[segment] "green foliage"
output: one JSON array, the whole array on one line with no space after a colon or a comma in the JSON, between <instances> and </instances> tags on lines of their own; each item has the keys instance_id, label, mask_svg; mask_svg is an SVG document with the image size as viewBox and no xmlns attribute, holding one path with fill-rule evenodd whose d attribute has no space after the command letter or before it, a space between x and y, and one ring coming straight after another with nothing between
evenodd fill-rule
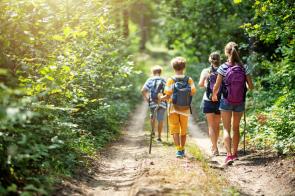
<instances>
[{"instance_id":1,"label":"green foliage","mask_svg":"<svg viewBox=\"0 0 295 196\"><path fill-rule=\"evenodd\" d=\"M110 13L107 8L112 5L97 0L57 1L38 0L34 1L15 1L5 0L0 3L0 18L1 30L0 43L1 47L0 58L0 169L0 195L15 193L25 195L37 194L42 195L50 193L52 186L60 177L70 176L75 168L86 163L86 157L92 155L110 141L115 139L119 134L119 129L138 99L139 94L137 88L138 74L128 56L125 43L120 34L115 27L109 20Z\"/></svg>"},{"instance_id":2,"label":"green foliage","mask_svg":"<svg viewBox=\"0 0 295 196\"><path fill-rule=\"evenodd\" d=\"M256 40L256 44L263 43L265 47L270 47L274 51L270 54L266 55L258 50L257 54L252 55L253 63L255 67L256 78L258 91L254 93L250 101L252 104L251 108L254 115L250 119L250 129L251 135L250 142L256 146L274 148L280 153L295 153L294 145L295 141L294 132L294 98L295 94L294 87L295 72L293 68L294 66L294 35L295 31L294 14L294 4L289 1L278 1L266 0L260 1L256 0L252 7L255 12L252 23L246 23L242 26L246 31L250 38ZM265 116L265 122L259 119L261 111Z\"/></svg>"},{"instance_id":3,"label":"green foliage","mask_svg":"<svg viewBox=\"0 0 295 196\"><path fill-rule=\"evenodd\" d=\"M273 43L278 40L280 41L280 48L285 46L290 47L294 46L294 2L288 1L264 0L256 0L253 6L254 12L255 10L255 15L253 19L254 23L245 23L243 26L247 32L251 37L255 37L260 38L258 39L267 43Z\"/></svg>"},{"instance_id":4,"label":"green foliage","mask_svg":"<svg viewBox=\"0 0 295 196\"><path fill-rule=\"evenodd\" d=\"M229 1L221 1L207 0L195 1L185 0L183 1L174 0L170 1L161 1L160 7L163 12L163 21L159 24L163 26L162 31L163 39L166 40L168 47L176 50L181 55L188 57L193 62L206 62L210 53L215 50L222 50L226 42L233 40L237 42L244 41L244 34L239 27L243 21L253 14L252 13L249 2L237 5Z\"/></svg>"},{"instance_id":5,"label":"green foliage","mask_svg":"<svg viewBox=\"0 0 295 196\"><path fill-rule=\"evenodd\" d=\"M248 119L249 123L250 144L251 144L257 148L274 148L280 153L286 154L295 152L295 136L294 132L295 124L295 115L294 111L295 106L294 104L295 92L294 91L285 96L281 96L272 107L267 108L265 112L257 112L257 114L252 116Z\"/></svg>"}]
</instances>

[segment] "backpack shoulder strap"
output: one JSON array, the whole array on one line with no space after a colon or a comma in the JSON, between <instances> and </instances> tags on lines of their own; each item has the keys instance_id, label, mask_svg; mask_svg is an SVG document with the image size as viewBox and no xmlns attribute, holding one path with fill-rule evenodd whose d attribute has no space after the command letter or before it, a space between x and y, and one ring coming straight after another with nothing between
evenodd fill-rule
<instances>
[{"instance_id":1,"label":"backpack shoulder strap","mask_svg":"<svg viewBox=\"0 0 295 196\"><path fill-rule=\"evenodd\" d=\"M160 79L156 78L153 80L154 87L153 85L154 90L155 89L157 85L157 81Z\"/></svg>"},{"instance_id":2,"label":"backpack shoulder strap","mask_svg":"<svg viewBox=\"0 0 295 196\"><path fill-rule=\"evenodd\" d=\"M175 82L177 82L177 78L173 76L170 78Z\"/></svg>"},{"instance_id":3,"label":"backpack shoulder strap","mask_svg":"<svg viewBox=\"0 0 295 196\"><path fill-rule=\"evenodd\" d=\"M184 82L188 83L190 78L189 76L185 76L183 79Z\"/></svg>"},{"instance_id":4,"label":"backpack shoulder strap","mask_svg":"<svg viewBox=\"0 0 295 196\"><path fill-rule=\"evenodd\" d=\"M214 73L215 70L212 64L209 70L209 74Z\"/></svg>"}]
</instances>

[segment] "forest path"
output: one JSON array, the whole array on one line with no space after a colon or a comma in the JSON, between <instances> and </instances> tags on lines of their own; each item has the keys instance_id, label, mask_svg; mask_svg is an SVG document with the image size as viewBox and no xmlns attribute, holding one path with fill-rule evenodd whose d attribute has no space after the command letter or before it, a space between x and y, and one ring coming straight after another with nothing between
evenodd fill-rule
<instances>
[{"instance_id":1,"label":"forest path","mask_svg":"<svg viewBox=\"0 0 295 196\"><path fill-rule=\"evenodd\" d=\"M93 171L89 173L82 172L77 175L74 180L65 183L65 187L62 191L55 194L56 195L118 196L147 196L170 195L233 195L239 192L242 195L295 195L293 178L294 170L294 159L287 160L274 158L270 156L252 153L242 157L231 166L225 167L221 167L226 154L224 150L220 145L221 156L207 159L218 169L208 168L207 160L198 159L199 148L207 158L210 153L210 142L207 134L205 130L207 129L205 123L196 123L191 116L189 126L189 136L187 142L187 156L182 159L175 158L175 148L170 138L166 141L166 133L163 134L163 143L153 143L152 154L148 154L148 140L150 127L148 127L147 112L148 108L146 103L142 103L136 109L130 119L128 126L123 131L122 135L119 140L113 143L102 151L97 159L92 162L88 169Z\"/></svg>"},{"instance_id":2,"label":"forest path","mask_svg":"<svg viewBox=\"0 0 295 196\"><path fill-rule=\"evenodd\" d=\"M137 108L130 119L128 127L124 130L120 139L113 143L102 152L97 162L91 164L97 166L96 170L90 174L81 173L72 181L65 184L67 188L56 194L59 195L66 195L121 196L138 195L142 196L161 195L217 195L228 190L224 187L228 187L224 182L216 180L216 176L209 175L205 172L201 162L188 153L186 157L178 160L175 156L175 148L171 141L166 142L166 133L163 134L165 142L159 144L153 143L152 154L148 154L148 133L149 128L146 128L148 122L146 118L148 108L146 103L142 103ZM190 138L187 142L190 143Z\"/></svg>"},{"instance_id":3,"label":"forest path","mask_svg":"<svg viewBox=\"0 0 295 196\"><path fill-rule=\"evenodd\" d=\"M128 126L124 132L122 136L117 142L113 143L111 147L107 148L102 154L101 159L101 165L99 171L95 176L95 182L91 184L92 190L87 190L87 195L109 195L113 196L120 195L128 195L130 189L133 185L137 178L142 175L143 171L143 165L145 162L145 158L146 151L145 147L146 145L144 131L144 121L146 117L146 111L147 109L146 104L141 104L134 112L134 114L130 120Z\"/></svg>"},{"instance_id":4,"label":"forest path","mask_svg":"<svg viewBox=\"0 0 295 196\"><path fill-rule=\"evenodd\" d=\"M224 160L226 156L226 152L219 137L219 146L220 156L211 157L210 147L211 143L207 131L206 122L196 123L193 118L190 118L189 129L194 131L189 132L192 139L205 154L209 159L209 163L212 167L220 169L224 171L224 174L229 182L238 189L241 194L250 195L284 196L287 195L295 195L295 159L282 159L270 152L247 152L245 156L243 152L239 152L239 160L235 161L233 165L225 167L224 164ZM239 148L243 148L241 144Z\"/></svg>"}]
</instances>

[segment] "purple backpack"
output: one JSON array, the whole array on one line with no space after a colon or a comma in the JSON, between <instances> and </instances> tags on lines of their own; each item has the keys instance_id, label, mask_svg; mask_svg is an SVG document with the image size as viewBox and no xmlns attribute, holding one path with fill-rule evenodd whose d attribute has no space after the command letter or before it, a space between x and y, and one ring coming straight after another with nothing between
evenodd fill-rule
<instances>
[{"instance_id":1,"label":"purple backpack","mask_svg":"<svg viewBox=\"0 0 295 196\"><path fill-rule=\"evenodd\" d=\"M225 86L224 90L224 94L223 92L225 100L230 104L234 105L238 105L244 102L245 101L246 91L246 75L245 68L241 65L230 65L226 64L228 67L226 74L224 78L224 84Z\"/></svg>"}]
</instances>

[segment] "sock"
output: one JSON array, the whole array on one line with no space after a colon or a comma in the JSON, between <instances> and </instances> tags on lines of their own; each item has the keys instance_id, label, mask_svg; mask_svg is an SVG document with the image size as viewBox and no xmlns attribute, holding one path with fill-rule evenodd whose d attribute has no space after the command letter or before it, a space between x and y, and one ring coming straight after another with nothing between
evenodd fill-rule
<instances>
[{"instance_id":1,"label":"sock","mask_svg":"<svg viewBox=\"0 0 295 196\"><path fill-rule=\"evenodd\" d=\"M180 146L180 151L183 151L185 149L184 146Z\"/></svg>"},{"instance_id":2,"label":"sock","mask_svg":"<svg viewBox=\"0 0 295 196\"><path fill-rule=\"evenodd\" d=\"M181 149L181 147L180 146L176 146L177 151L180 151Z\"/></svg>"}]
</instances>

